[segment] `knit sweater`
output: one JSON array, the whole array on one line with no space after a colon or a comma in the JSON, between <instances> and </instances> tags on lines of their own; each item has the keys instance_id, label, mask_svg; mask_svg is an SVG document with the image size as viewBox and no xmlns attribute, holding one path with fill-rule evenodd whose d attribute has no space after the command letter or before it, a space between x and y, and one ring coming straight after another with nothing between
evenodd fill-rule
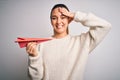
<instances>
[{"instance_id":1,"label":"knit sweater","mask_svg":"<svg viewBox=\"0 0 120 80\"><path fill-rule=\"evenodd\" d=\"M63 38L58 39L54 39L46 42L40 43L37 48L39 53L38 56L34 57L29 56L29 68L28 66L30 76L32 80L83 80L83 77L85 65L87 61L89 53L98 45L108 32L110 30L111 26L111 24L104 20L98 17L91 13L77 12L75 14L74 21L79 22L83 25L88 27L90 28L88 32L80 34L81 35L75 36L68 35Z\"/></svg>"}]
</instances>

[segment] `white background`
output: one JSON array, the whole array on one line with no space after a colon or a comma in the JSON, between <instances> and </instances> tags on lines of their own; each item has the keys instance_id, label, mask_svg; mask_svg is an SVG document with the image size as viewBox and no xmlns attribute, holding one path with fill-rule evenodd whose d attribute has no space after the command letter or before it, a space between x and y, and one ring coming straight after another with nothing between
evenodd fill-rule
<instances>
[{"instance_id":1,"label":"white background","mask_svg":"<svg viewBox=\"0 0 120 80\"><path fill-rule=\"evenodd\" d=\"M17 37L48 37L52 35L53 31L52 32L52 27L50 23L50 19L49 16L51 8L57 3L62 3L66 4L72 12L78 11L91 12L102 18L106 19L108 21L112 24L112 28L111 30L102 42L98 46L89 56L88 62L86 66L85 75L85 80L120 80L120 49L119 45L120 37L120 9L120 1L118 0L65 0L36 0L0 0L0 80L29 80L28 77L27 73L28 60L28 56L25 51L25 48L19 48L18 44L13 42L15 41ZM75 35L77 35L88 30L79 23L73 22L69 25L70 33L70 34Z\"/></svg>"}]
</instances>

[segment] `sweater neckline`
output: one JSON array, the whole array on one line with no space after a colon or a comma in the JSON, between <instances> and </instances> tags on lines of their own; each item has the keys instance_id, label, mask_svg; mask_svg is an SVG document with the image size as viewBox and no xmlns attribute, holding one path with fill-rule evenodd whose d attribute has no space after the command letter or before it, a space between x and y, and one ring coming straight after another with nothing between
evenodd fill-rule
<instances>
[{"instance_id":1,"label":"sweater neckline","mask_svg":"<svg viewBox=\"0 0 120 80\"><path fill-rule=\"evenodd\" d=\"M66 35L65 37L61 38L56 38L52 37L52 39L56 40L60 40L68 38L70 35Z\"/></svg>"}]
</instances>

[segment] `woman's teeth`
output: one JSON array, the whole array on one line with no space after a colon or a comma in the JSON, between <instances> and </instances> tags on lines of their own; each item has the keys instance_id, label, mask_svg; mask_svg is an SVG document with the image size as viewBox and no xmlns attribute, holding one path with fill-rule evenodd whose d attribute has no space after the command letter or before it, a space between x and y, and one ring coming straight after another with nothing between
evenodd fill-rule
<instances>
[{"instance_id":1,"label":"woman's teeth","mask_svg":"<svg viewBox=\"0 0 120 80\"><path fill-rule=\"evenodd\" d=\"M56 27L60 29L61 27L62 29L62 25L60 25Z\"/></svg>"}]
</instances>

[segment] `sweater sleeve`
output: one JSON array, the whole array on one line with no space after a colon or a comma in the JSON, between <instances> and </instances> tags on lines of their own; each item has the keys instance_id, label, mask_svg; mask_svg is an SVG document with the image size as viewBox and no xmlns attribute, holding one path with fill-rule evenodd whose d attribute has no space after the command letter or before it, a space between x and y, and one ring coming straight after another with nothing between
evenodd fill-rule
<instances>
[{"instance_id":1,"label":"sweater sleeve","mask_svg":"<svg viewBox=\"0 0 120 80\"><path fill-rule=\"evenodd\" d=\"M89 52L91 52L101 41L109 31L111 27L111 24L105 20L98 17L91 13L77 12L75 14L74 20L77 22L79 22L83 25L89 27L89 31L81 36L84 40L83 40L86 46L87 44L89 47Z\"/></svg>"},{"instance_id":2,"label":"sweater sleeve","mask_svg":"<svg viewBox=\"0 0 120 80\"><path fill-rule=\"evenodd\" d=\"M29 75L31 80L42 80L43 76L43 67L42 56L40 54L40 45L37 46L38 52L38 56L35 57L29 56L29 61L28 65L29 67L28 66Z\"/></svg>"}]
</instances>

